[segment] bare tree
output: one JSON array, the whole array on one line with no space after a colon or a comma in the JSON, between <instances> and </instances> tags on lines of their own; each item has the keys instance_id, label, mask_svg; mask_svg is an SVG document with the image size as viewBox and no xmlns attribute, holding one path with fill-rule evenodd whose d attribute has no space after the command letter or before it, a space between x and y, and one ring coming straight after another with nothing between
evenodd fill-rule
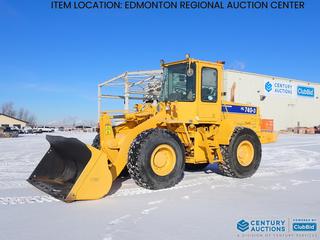
<instances>
[{"instance_id":1,"label":"bare tree","mask_svg":"<svg viewBox=\"0 0 320 240\"><path fill-rule=\"evenodd\" d=\"M22 120L27 121L28 121L29 115L30 115L28 110L24 109L25 108L20 108L18 112L18 113L17 117Z\"/></svg>"},{"instance_id":2,"label":"bare tree","mask_svg":"<svg viewBox=\"0 0 320 240\"><path fill-rule=\"evenodd\" d=\"M14 108L14 103L12 102L5 102L7 103L3 103L1 107L1 113L12 117L16 117L16 112Z\"/></svg>"},{"instance_id":3,"label":"bare tree","mask_svg":"<svg viewBox=\"0 0 320 240\"><path fill-rule=\"evenodd\" d=\"M36 127L36 119L35 115L32 114L29 116L28 117L25 121L26 121L30 124L29 125L34 127L35 125Z\"/></svg>"},{"instance_id":4,"label":"bare tree","mask_svg":"<svg viewBox=\"0 0 320 240\"><path fill-rule=\"evenodd\" d=\"M14 103L12 102L5 102L7 103L3 103L1 107L1 113L12 117L16 117L20 119L29 123L29 125L34 126L36 125L36 119L35 115L30 113L27 109L21 108L17 112L14 108Z\"/></svg>"},{"instance_id":5,"label":"bare tree","mask_svg":"<svg viewBox=\"0 0 320 240\"><path fill-rule=\"evenodd\" d=\"M20 108L17 115L17 118L22 119L24 118L25 113L25 109L24 108Z\"/></svg>"}]
</instances>

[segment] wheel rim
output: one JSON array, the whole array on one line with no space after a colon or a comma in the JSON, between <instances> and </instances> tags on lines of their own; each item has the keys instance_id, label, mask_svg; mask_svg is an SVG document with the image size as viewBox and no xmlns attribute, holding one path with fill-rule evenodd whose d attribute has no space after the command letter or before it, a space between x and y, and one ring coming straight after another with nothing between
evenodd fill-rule
<instances>
[{"instance_id":1,"label":"wheel rim","mask_svg":"<svg viewBox=\"0 0 320 240\"><path fill-rule=\"evenodd\" d=\"M170 145L166 144L162 144L155 148L151 156L151 167L155 174L159 175L160 176L165 176L171 173L175 166L176 162L176 154L174 150Z\"/></svg>"},{"instance_id":2,"label":"wheel rim","mask_svg":"<svg viewBox=\"0 0 320 240\"><path fill-rule=\"evenodd\" d=\"M243 166L247 166L251 164L254 158L254 148L251 142L250 142L246 140L244 141L243 141L238 145L237 152L237 158L239 163Z\"/></svg>"}]
</instances>

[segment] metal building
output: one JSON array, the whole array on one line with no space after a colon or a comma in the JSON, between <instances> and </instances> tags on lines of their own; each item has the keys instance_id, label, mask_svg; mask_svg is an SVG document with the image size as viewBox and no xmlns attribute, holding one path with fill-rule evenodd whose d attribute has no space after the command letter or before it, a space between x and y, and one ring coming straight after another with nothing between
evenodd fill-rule
<instances>
[{"instance_id":1,"label":"metal building","mask_svg":"<svg viewBox=\"0 0 320 240\"><path fill-rule=\"evenodd\" d=\"M26 126L27 124L27 122L10 116L0 113L0 126L3 127L15 127L22 128Z\"/></svg>"},{"instance_id":2,"label":"metal building","mask_svg":"<svg viewBox=\"0 0 320 240\"><path fill-rule=\"evenodd\" d=\"M320 125L320 84L307 82L298 80L266 75L230 70L226 70L224 76L224 91L226 91L226 100L233 100L236 102L252 104L260 107L262 118L274 119L274 126L275 130L282 130L293 127L312 127Z\"/></svg>"}]
</instances>

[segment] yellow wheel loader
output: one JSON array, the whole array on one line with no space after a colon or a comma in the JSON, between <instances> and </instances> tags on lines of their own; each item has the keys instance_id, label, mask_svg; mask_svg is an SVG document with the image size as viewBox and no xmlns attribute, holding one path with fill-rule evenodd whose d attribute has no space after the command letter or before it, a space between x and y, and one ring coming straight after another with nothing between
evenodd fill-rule
<instances>
[{"instance_id":1,"label":"yellow wheel loader","mask_svg":"<svg viewBox=\"0 0 320 240\"><path fill-rule=\"evenodd\" d=\"M57 136L47 136L50 148L27 181L42 191L66 202L78 200L89 200L101 198L108 194L113 182L126 166L131 177L139 186L150 189L158 189L169 188L180 182L183 178L185 165L192 166L204 166L210 163L217 163L221 174L229 177L244 178L252 176L258 168L261 160L261 144L276 141L276 134L272 132L266 132L261 129L261 120L258 107L223 100L223 62L210 62L187 58L183 60L169 63L162 63L163 73L163 81L161 94L157 102L140 104L135 105L135 111L124 115L124 120L121 124L112 126L113 117L106 112L101 112L99 121L100 127L99 137L96 141L95 146L87 145L76 139Z\"/></svg>"}]
</instances>

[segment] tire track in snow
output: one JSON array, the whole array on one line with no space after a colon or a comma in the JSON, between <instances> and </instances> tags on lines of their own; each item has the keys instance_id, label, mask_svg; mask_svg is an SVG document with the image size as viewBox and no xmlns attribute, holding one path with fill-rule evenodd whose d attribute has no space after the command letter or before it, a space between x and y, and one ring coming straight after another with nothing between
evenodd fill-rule
<instances>
[{"instance_id":1,"label":"tire track in snow","mask_svg":"<svg viewBox=\"0 0 320 240\"><path fill-rule=\"evenodd\" d=\"M273 176L277 175L293 173L309 169L320 169L320 152L313 151L309 150L290 148L285 148L281 149L277 148L275 149L268 149L264 154L258 172L254 175L259 177L268 176ZM281 161L278 160L281 159Z\"/></svg>"},{"instance_id":2,"label":"tire track in snow","mask_svg":"<svg viewBox=\"0 0 320 240\"><path fill-rule=\"evenodd\" d=\"M264 148L272 148L276 147L283 148L294 146L302 146L315 145L319 145L319 142L313 139L314 140L304 141L299 141L298 144L295 140L295 142L285 142L279 143L281 142L272 143L265 145ZM294 136L290 136L292 137L286 138L289 139Z\"/></svg>"},{"instance_id":3,"label":"tire track in snow","mask_svg":"<svg viewBox=\"0 0 320 240\"><path fill-rule=\"evenodd\" d=\"M23 181L0 181L0 190L10 189L14 189L29 188L31 187L31 184L27 183L29 182Z\"/></svg>"},{"instance_id":4,"label":"tire track in snow","mask_svg":"<svg viewBox=\"0 0 320 240\"><path fill-rule=\"evenodd\" d=\"M147 189L139 187L135 188L123 189L118 190L117 192L107 197L110 197L108 198L124 197L129 196L146 194L163 192L166 191L173 191L178 189L182 189L196 186L200 185L204 183L204 182L199 180L204 179L204 177L200 177L202 178L197 178L193 180L186 183L183 183L183 182L173 187L164 189L154 190ZM207 177L206 180L210 178L208 177Z\"/></svg>"},{"instance_id":5,"label":"tire track in snow","mask_svg":"<svg viewBox=\"0 0 320 240\"><path fill-rule=\"evenodd\" d=\"M277 175L295 172L307 169L320 168L320 153L314 151L299 149L293 149L289 145L281 149L275 146L272 148L267 148L262 161L263 161L258 172L256 173L255 177L262 177L270 175ZM138 195L151 194L167 191L174 191L180 189L190 188L209 183L213 180L220 180L223 178L224 186L229 187L235 185L239 186L236 179L227 179L215 174L205 175L201 172L198 174L186 174L186 178L180 183L172 188L157 190L151 190L138 187L134 188L127 188L121 189L109 196L106 196L106 199L111 198L124 197ZM0 197L0 205L6 205L8 206L13 205L37 203L48 203L60 201L48 195L44 195L42 196L33 196L11 197ZM16 181L7 182L1 181L0 184L0 189L23 188L27 186L27 183ZM219 183L211 186L214 188L219 187ZM282 159L280 162L278 158ZM9 163L5 163L4 166Z\"/></svg>"},{"instance_id":6,"label":"tire track in snow","mask_svg":"<svg viewBox=\"0 0 320 240\"><path fill-rule=\"evenodd\" d=\"M277 145L278 148L284 148L282 149L287 148L285 149L295 148L314 146L319 146L320 144L319 142L311 142L313 143L299 144L289 144L281 145ZM275 148L272 146L266 146L264 149L268 150L273 149Z\"/></svg>"},{"instance_id":7,"label":"tire track in snow","mask_svg":"<svg viewBox=\"0 0 320 240\"><path fill-rule=\"evenodd\" d=\"M155 194L168 191L173 191L181 189L190 188L209 183L213 182L215 180L219 180L224 179L223 187L231 187L237 184L236 183L237 179L233 179L225 178L216 174L212 175L205 175L201 172L198 174L187 175L193 179L186 179L181 182L177 185L171 188L156 190L151 190L139 187L133 188L121 189L111 195L106 197L105 199L113 198L124 197L139 195L151 194ZM36 203L49 203L56 202L60 201L48 195L44 195L42 196L33 196L11 197L0 197L0 204L5 205L31 204ZM220 187L220 185L216 183L215 187Z\"/></svg>"},{"instance_id":8,"label":"tire track in snow","mask_svg":"<svg viewBox=\"0 0 320 240\"><path fill-rule=\"evenodd\" d=\"M13 205L32 204L37 203L45 203L58 202L59 200L53 197L44 195L42 196L30 196L12 197L0 197L0 205L8 205L6 206Z\"/></svg>"},{"instance_id":9,"label":"tire track in snow","mask_svg":"<svg viewBox=\"0 0 320 240\"><path fill-rule=\"evenodd\" d=\"M204 183L202 182L204 181L199 181L199 179L198 178L187 184L181 184L176 186L172 188L156 190L151 190L138 187L136 188L126 189L120 190L112 195L108 196L106 196L106 198L110 198L123 197L143 194L158 193L158 192L169 191L186 188L196 186ZM8 205L6 206L15 205L25 204L42 203L46 203L59 202L60 200L48 195L44 195L40 196L36 195L37 196L32 196L10 197L0 197L0 206L3 205Z\"/></svg>"}]
</instances>

